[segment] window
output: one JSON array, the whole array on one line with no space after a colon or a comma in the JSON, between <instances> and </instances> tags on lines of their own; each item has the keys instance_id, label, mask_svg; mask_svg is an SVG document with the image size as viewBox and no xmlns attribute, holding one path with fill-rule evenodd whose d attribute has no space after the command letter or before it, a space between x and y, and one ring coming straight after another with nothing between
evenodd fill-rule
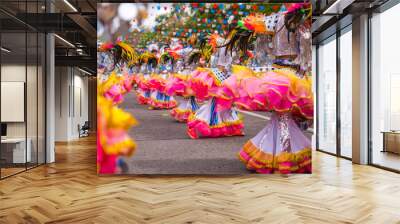
<instances>
[{"instance_id":1,"label":"window","mask_svg":"<svg viewBox=\"0 0 400 224\"><path fill-rule=\"evenodd\" d=\"M370 131L372 146L370 154L370 159L373 164L397 170L400 170L400 102L399 98L400 94L400 74L399 59L398 55L400 51L400 34L395 27L398 27L398 21L400 21L400 4L399 4L381 13L373 15L371 19L371 74L370 121L371 119Z\"/></svg>"},{"instance_id":2,"label":"window","mask_svg":"<svg viewBox=\"0 0 400 224\"><path fill-rule=\"evenodd\" d=\"M350 26L342 30L340 38L340 103L340 155L345 157L352 158L352 33L351 26Z\"/></svg>"},{"instance_id":3,"label":"window","mask_svg":"<svg viewBox=\"0 0 400 224\"><path fill-rule=\"evenodd\" d=\"M337 143L336 138L337 129L336 128L336 98L337 94L336 89L336 79L337 75L336 66L336 36L334 36L318 46L318 71L317 75L318 85L318 115L318 149L327 152L336 154Z\"/></svg>"},{"instance_id":4,"label":"window","mask_svg":"<svg viewBox=\"0 0 400 224\"><path fill-rule=\"evenodd\" d=\"M0 22L0 78L1 106L0 104L2 137L0 147L0 178L4 178L37 166L41 164L45 163L45 71L44 67L45 63L45 35L34 28L28 26L23 22L1 11L2 24ZM37 1L31 2L14 0L16 1L2 1L1 7L8 7L15 10L21 16L28 15L25 13L38 13L42 9L43 1Z\"/></svg>"}]
</instances>

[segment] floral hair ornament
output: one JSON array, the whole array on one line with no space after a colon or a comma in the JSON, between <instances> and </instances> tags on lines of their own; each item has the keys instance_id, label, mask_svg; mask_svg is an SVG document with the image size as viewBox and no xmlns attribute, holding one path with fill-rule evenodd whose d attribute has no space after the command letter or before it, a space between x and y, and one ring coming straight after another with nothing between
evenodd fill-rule
<instances>
[{"instance_id":1,"label":"floral hair ornament","mask_svg":"<svg viewBox=\"0 0 400 224\"><path fill-rule=\"evenodd\" d=\"M250 15L246 17L238 22L238 27L243 28L241 29L246 29L255 33L256 34L260 34L265 33L267 32L264 21L264 15L260 14L255 14L257 15Z\"/></svg>"},{"instance_id":2,"label":"floral hair ornament","mask_svg":"<svg viewBox=\"0 0 400 224\"><path fill-rule=\"evenodd\" d=\"M99 52L105 52L110 51L114 48L114 44L110 42L104 42L106 43L102 43L99 47L99 49L98 47Z\"/></svg>"}]
</instances>

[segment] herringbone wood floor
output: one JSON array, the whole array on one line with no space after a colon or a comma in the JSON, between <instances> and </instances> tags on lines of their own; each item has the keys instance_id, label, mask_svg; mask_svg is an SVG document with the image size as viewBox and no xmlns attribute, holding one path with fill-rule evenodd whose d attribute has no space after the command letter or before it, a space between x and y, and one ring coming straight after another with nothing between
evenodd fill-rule
<instances>
[{"instance_id":1,"label":"herringbone wood floor","mask_svg":"<svg viewBox=\"0 0 400 224\"><path fill-rule=\"evenodd\" d=\"M318 152L314 154L314 173L310 175L302 175L282 176L278 175L227 177L147 177L115 176L97 177L95 165L95 140L93 137L68 144L57 144L57 163L40 167L10 178L0 181L0 223L153 223L320 223L400 223L400 175L366 166L352 165L349 161L340 159Z\"/></svg>"}]
</instances>

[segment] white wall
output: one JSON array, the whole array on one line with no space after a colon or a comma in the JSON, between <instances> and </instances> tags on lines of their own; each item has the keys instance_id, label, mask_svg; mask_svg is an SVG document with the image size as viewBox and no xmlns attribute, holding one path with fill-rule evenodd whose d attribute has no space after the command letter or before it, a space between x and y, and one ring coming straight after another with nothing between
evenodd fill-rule
<instances>
[{"instance_id":1,"label":"white wall","mask_svg":"<svg viewBox=\"0 0 400 224\"><path fill-rule=\"evenodd\" d=\"M1 81L16 81L25 82L25 76L26 72L25 69L26 69L25 65L11 64L7 65L2 65L1 68ZM10 122L12 123L7 123L7 137L25 137L25 122ZM7 108L1 108L1 110L7 110Z\"/></svg>"},{"instance_id":2,"label":"white wall","mask_svg":"<svg viewBox=\"0 0 400 224\"><path fill-rule=\"evenodd\" d=\"M80 73L79 70L75 70L75 72L78 71L80 75L74 75L74 97L74 105L75 103L74 109L75 111L74 116L72 120L72 135L74 136L78 136L78 130L77 128L78 124L83 125L85 121L88 121L88 78L86 77L81 76L82 73Z\"/></svg>"},{"instance_id":3,"label":"white wall","mask_svg":"<svg viewBox=\"0 0 400 224\"><path fill-rule=\"evenodd\" d=\"M1 81L11 81L26 82L25 77L26 73L26 69L25 65L11 64L6 64L1 66ZM7 122L7 137L25 137L25 122ZM27 103L32 102L34 97L36 100L36 89L28 88L27 96L28 96ZM36 73L36 67L28 66L27 68L28 74ZM27 113L28 121L35 120L36 121L36 114L34 114L35 118L29 116L33 115L33 114ZM29 83L36 85L36 82L32 83L31 79ZM7 110L7 108L0 108L3 110ZM35 92L30 93L29 89Z\"/></svg>"},{"instance_id":4,"label":"white wall","mask_svg":"<svg viewBox=\"0 0 400 224\"><path fill-rule=\"evenodd\" d=\"M55 70L55 141L67 141L69 137L68 138L69 128L68 122L69 114L69 100L70 100L68 95L70 82L69 69L68 67L56 67Z\"/></svg>"},{"instance_id":5,"label":"white wall","mask_svg":"<svg viewBox=\"0 0 400 224\"><path fill-rule=\"evenodd\" d=\"M78 69L70 67L56 67L56 76L55 107L55 117L56 121L55 124L56 128L55 139L57 141L70 141L79 137L78 128L78 124L83 125L88 119L88 78L84 76L84 73L80 72Z\"/></svg>"},{"instance_id":6,"label":"white wall","mask_svg":"<svg viewBox=\"0 0 400 224\"><path fill-rule=\"evenodd\" d=\"M44 137L45 133L44 103L45 98L44 93L45 93L44 86L44 75L42 72L42 67L34 65L34 66L22 64L3 64L1 67L1 82L22 82L26 83L26 107L23 105L22 112L26 109L27 120L22 122L7 122L7 138L23 138L27 137L29 140L31 150L32 160L35 163L37 158L39 163L44 163L45 155L45 141ZM0 109L9 112L7 113L12 113L10 108L2 108ZM2 95L3 98L8 96Z\"/></svg>"}]
</instances>

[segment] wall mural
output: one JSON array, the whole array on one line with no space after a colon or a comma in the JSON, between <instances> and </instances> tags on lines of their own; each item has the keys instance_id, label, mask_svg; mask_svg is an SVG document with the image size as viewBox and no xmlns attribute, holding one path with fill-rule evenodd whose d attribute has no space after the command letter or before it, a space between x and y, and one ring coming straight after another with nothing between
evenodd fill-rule
<instances>
[{"instance_id":1,"label":"wall mural","mask_svg":"<svg viewBox=\"0 0 400 224\"><path fill-rule=\"evenodd\" d=\"M313 116L313 95L311 85L311 5L307 3L155 3L100 3L98 7L98 130L97 166L99 174L232 174L311 173L311 132Z\"/></svg>"}]
</instances>

